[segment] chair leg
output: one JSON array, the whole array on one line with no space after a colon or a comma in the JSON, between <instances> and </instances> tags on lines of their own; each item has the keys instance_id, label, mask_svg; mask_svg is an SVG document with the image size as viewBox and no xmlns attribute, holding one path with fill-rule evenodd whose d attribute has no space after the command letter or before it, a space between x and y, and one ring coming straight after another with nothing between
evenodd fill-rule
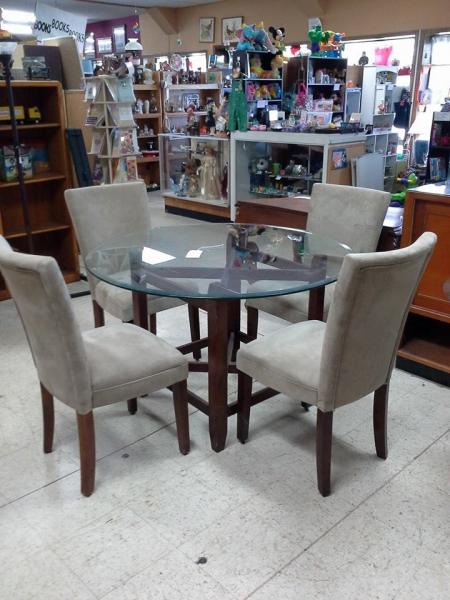
<instances>
[{"instance_id":1,"label":"chair leg","mask_svg":"<svg viewBox=\"0 0 450 600\"><path fill-rule=\"evenodd\" d=\"M238 399L237 422L237 437L241 443L245 443L248 439L251 404L252 392L252 377L240 371L238 373Z\"/></svg>"},{"instance_id":2,"label":"chair leg","mask_svg":"<svg viewBox=\"0 0 450 600\"><path fill-rule=\"evenodd\" d=\"M196 307L189 304L188 307L191 338L193 342L200 339L200 330L199 309ZM193 351L193 356L195 360L201 360L201 349L197 349Z\"/></svg>"},{"instance_id":3,"label":"chair leg","mask_svg":"<svg viewBox=\"0 0 450 600\"><path fill-rule=\"evenodd\" d=\"M152 334L157 335L157 318L156 313L153 313L149 315L150 327L149 329Z\"/></svg>"},{"instance_id":4,"label":"chair leg","mask_svg":"<svg viewBox=\"0 0 450 600\"><path fill-rule=\"evenodd\" d=\"M128 411L131 415L135 414L137 411L137 398L134 398L127 401Z\"/></svg>"},{"instance_id":5,"label":"chair leg","mask_svg":"<svg viewBox=\"0 0 450 600\"><path fill-rule=\"evenodd\" d=\"M257 339L258 325L258 310L252 307L247 307L247 335L250 341Z\"/></svg>"},{"instance_id":6,"label":"chair leg","mask_svg":"<svg viewBox=\"0 0 450 600\"><path fill-rule=\"evenodd\" d=\"M52 452L54 432L54 404L53 397L41 383L41 392L43 415L43 447L44 453L48 453Z\"/></svg>"},{"instance_id":7,"label":"chair leg","mask_svg":"<svg viewBox=\"0 0 450 600\"><path fill-rule=\"evenodd\" d=\"M105 325L105 320L104 311L102 307L94 300L92 300L93 309L94 317L94 323L96 328L101 327Z\"/></svg>"},{"instance_id":8,"label":"chair leg","mask_svg":"<svg viewBox=\"0 0 450 600\"><path fill-rule=\"evenodd\" d=\"M376 453L379 458L386 459L388 455L387 432L388 399L389 386L386 384L376 390L374 395L373 414L373 423Z\"/></svg>"},{"instance_id":9,"label":"chair leg","mask_svg":"<svg viewBox=\"0 0 450 600\"><path fill-rule=\"evenodd\" d=\"M92 411L84 415L77 414L77 420L79 440L81 476L81 491L84 496L90 496L94 490L95 480L96 455L95 446L95 435L93 413Z\"/></svg>"},{"instance_id":10,"label":"chair leg","mask_svg":"<svg viewBox=\"0 0 450 600\"><path fill-rule=\"evenodd\" d=\"M173 393L174 407L179 448L180 452L184 455L188 454L190 449L189 423L188 408L187 381L184 380L171 386Z\"/></svg>"},{"instance_id":11,"label":"chair leg","mask_svg":"<svg viewBox=\"0 0 450 600\"><path fill-rule=\"evenodd\" d=\"M323 497L330 495L330 478L331 460L332 436L333 412L323 412L317 408L316 443L316 461L318 484L318 489Z\"/></svg>"}]
</instances>

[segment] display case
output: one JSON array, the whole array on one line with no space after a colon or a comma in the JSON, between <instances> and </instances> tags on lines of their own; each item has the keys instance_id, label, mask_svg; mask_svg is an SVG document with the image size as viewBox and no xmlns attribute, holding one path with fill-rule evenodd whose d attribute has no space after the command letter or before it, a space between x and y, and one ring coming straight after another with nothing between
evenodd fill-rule
<instances>
[{"instance_id":1,"label":"display case","mask_svg":"<svg viewBox=\"0 0 450 600\"><path fill-rule=\"evenodd\" d=\"M164 198L166 210L186 214L193 213L207 215L212 218L230 219L229 188L229 141L227 137L203 136L191 136L172 134L161 134L159 138L161 178L161 190Z\"/></svg>"},{"instance_id":2,"label":"display case","mask_svg":"<svg viewBox=\"0 0 450 600\"><path fill-rule=\"evenodd\" d=\"M137 158L137 165L139 177L145 181L148 191L153 191L159 189L160 172L159 171L159 159L158 136L162 131L162 105L161 90L158 79L151 83L136 85L133 87L136 100L134 118L137 125L137 139L142 156Z\"/></svg>"},{"instance_id":3,"label":"display case","mask_svg":"<svg viewBox=\"0 0 450 600\"><path fill-rule=\"evenodd\" d=\"M364 66L363 77L361 103L361 121L363 125L373 125L373 133L382 133L390 130L392 126L395 115L394 108L394 90L397 78L398 68L393 66Z\"/></svg>"},{"instance_id":4,"label":"display case","mask_svg":"<svg viewBox=\"0 0 450 600\"><path fill-rule=\"evenodd\" d=\"M434 112L433 115L427 164L426 181L432 183L443 182L450 178L449 162L450 160L450 112Z\"/></svg>"},{"instance_id":5,"label":"display case","mask_svg":"<svg viewBox=\"0 0 450 600\"><path fill-rule=\"evenodd\" d=\"M206 119L207 115L207 105L209 101L213 101L218 108L220 104L220 87L218 83L201 83L197 84L181 83L176 84L170 83L164 87L164 126L166 131L173 133L185 133L189 124L189 116L188 107L195 107L192 117L191 128L194 124L200 132L207 129Z\"/></svg>"},{"instance_id":6,"label":"display case","mask_svg":"<svg viewBox=\"0 0 450 600\"><path fill-rule=\"evenodd\" d=\"M231 219L235 220L237 203L255 198L274 197L287 198L302 195L310 195L314 182L323 182L347 185L351 185L351 160L365 153L365 134L321 134L317 133L259 132L247 132L233 132L231 136Z\"/></svg>"}]
</instances>

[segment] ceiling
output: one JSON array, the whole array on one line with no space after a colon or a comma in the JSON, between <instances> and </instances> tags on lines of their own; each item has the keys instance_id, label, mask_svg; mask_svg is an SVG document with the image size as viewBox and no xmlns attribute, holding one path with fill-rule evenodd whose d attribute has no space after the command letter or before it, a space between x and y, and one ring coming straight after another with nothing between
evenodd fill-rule
<instances>
[{"instance_id":1,"label":"ceiling","mask_svg":"<svg viewBox=\"0 0 450 600\"><path fill-rule=\"evenodd\" d=\"M223 0L131 0L127 2L123 0L45 0L43 3L54 6L62 10L86 16L89 21L93 21L104 20L128 16L134 13L136 7L138 13L143 11L147 8L158 6L159 7L177 7L190 6L222 1ZM35 10L36 0L0 0L0 6L4 8L33 11Z\"/></svg>"}]
</instances>

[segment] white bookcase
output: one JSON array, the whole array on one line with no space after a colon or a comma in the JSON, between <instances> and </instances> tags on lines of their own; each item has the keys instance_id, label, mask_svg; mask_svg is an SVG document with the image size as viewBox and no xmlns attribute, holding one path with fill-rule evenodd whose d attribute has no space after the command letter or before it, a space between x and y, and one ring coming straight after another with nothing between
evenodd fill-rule
<instances>
[{"instance_id":1,"label":"white bookcase","mask_svg":"<svg viewBox=\"0 0 450 600\"><path fill-rule=\"evenodd\" d=\"M391 130L395 115L393 99L395 86L397 78L398 68L391 66L375 66L365 66L363 72L363 76L361 102L361 121L364 126L368 125L372 125L375 133L379 130Z\"/></svg>"}]
</instances>

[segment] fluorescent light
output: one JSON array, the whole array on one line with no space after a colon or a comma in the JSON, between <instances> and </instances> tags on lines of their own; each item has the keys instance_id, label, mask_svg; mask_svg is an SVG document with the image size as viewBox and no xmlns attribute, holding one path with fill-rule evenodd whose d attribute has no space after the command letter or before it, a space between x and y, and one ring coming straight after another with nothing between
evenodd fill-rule
<instances>
[{"instance_id":1,"label":"fluorescent light","mask_svg":"<svg viewBox=\"0 0 450 600\"><path fill-rule=\"evenodd\" d=\"M1 24L1 28L13 34L22 35L32 35L32 29L30 24L17 23L13 23L2 21Z\"/></svg>"},{"instance_id":2,"label":"fluorescent light","mask_svg":"<svg viewBox=\"0 0 450 600\"><path fill-rule=\"evenodd\" d=\"M32 12L14 10L6 9L2 9L1 14L3 20L12 23L34 23L36 19L35 14Z\"/></svg>"}]
</instances>

